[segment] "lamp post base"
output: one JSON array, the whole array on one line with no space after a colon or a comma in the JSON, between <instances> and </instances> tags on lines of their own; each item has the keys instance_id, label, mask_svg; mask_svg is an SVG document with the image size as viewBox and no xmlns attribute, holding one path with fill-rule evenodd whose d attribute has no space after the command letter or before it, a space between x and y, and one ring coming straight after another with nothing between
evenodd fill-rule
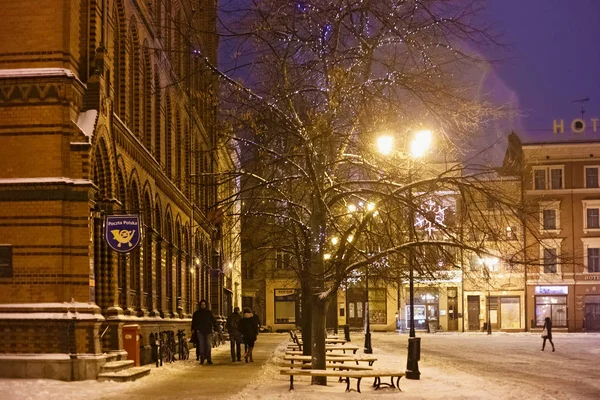
<instances>
[{"instance_id":1,"label":"lamp post base","mask_svg":"<svg viewBox=\"0 0 600 400\"><path fill-rule=\"evenodd\" d=\"M413 337L409 337L408 342L408 346L407 365L406 369L405 374L406 379L419 380L420 378L420 373L418 365L418 362L420 358L420 338Z\"/></svg>"}]
</instances>

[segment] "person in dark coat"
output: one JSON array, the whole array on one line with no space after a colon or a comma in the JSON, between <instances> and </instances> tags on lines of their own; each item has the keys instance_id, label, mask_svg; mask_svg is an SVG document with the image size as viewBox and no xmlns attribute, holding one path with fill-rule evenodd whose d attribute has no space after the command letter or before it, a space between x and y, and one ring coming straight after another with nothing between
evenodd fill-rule
<instances>
[{"instance_id":1,"label":"person in dark coat","mask_svg":"<svg viewBox=\"0 0 600 400\"><path fill-rule=\"evenodd\" d=\"M248 308L244 308L243 318L241 324L240 331L243 337L244 344L246 349L244 356L245 362L253 362L253 355L252 355L255 342L256 341L259 329L259 325L251 310Z\"/></svg>"},{"instance_id":2,"label":"person in dark coat","mask_svg":"<svg viewBox=\"0 0 600 400\"><path fill-rule=\"evenodd\" d=\"M194 334L197 335L197 347L196 358L199 359L201 364L206 360L208 364L212 364L211 350L212 348L212 337L213 329L217 331L216 324L217 326L216 320L212 312L208 309L206 300L201 300L199 304L198 310L194 312L192 319L192 326L191 328Z\"/></svg>"},{"instance_id":3,"label":"person in dark coat","mask_svg":"<svg viewBox=\"0 0 600 400\"><path fill-rule=\"evenodd\" d=\"M229 334L230 343L230 347L232 362L241 361L241 349L242 335L240 331L242 319L242 317L239 312L240 311L239 307L235 307L233 312L228 318L226 322L226 327Z\"/></svg>"},{"instance_id":4,"label":"person in dark coat","mask_svg":"<svg viewBox=\"0 0 600 400\"><path fill-rule=\"evenodd\" d=\"M552 351L554 352L555 351L555 347L552 340L552 323L550 318L546 316L545 321L543 327L543 331L545 328L546 332L547 333L542 336L543 340L543 343L541 351L545 351L544 350L546 344L546 340L548 340L552 346Z\"/></svg>"}]
</instances>

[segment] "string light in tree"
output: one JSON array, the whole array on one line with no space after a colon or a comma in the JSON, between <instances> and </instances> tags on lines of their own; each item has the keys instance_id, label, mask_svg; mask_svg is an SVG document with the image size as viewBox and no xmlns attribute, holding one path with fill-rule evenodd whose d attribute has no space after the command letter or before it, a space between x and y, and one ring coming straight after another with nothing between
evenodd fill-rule
<instances>
[{"instance_id":1,"label":"string light in tree","mask_svg":"<svg viewBox=\"0 0 600 400\"><path fill-rule=\"evenodd\" d=\"M444 223L445 219L445 212L448 207L443 207L439 205L432 200L429 200L420 208L419 213L415 218L415 227L423 229L427 232L429 236L432 236L434 231L437 231L441 227L447 227Z\"/></svg>"}]
</instances>

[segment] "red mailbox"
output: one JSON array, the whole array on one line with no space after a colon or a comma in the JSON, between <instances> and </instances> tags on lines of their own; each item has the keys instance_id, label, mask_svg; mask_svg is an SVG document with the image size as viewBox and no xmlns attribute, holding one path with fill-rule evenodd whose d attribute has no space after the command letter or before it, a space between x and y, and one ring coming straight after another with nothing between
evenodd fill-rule
<instances>
[{"instance_id":1,"label":"red mailbox","mask_svg":"<svg viewBox=\"0 0 600 400\"><path fill-rule=\"evenodd\" d=\"M139 325L134 324L132 325L127 325L123 326L123 345L125 350L128 354L128 360L134 360L134 366L140 366L140 346L139 339L140 335L139 332L140 330Z\"/></svg>"}]
</instances>

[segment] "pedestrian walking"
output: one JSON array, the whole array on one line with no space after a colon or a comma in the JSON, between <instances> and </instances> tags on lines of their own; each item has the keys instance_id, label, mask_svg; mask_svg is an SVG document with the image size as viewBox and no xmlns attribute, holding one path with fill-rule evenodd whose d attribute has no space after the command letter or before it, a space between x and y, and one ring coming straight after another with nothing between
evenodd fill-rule
<instances>
[{"instance_id":1,"label":"pedestrian walking","mask_svg":"<svg viewBox=\"0 0 600 400\"><path fill-rule=\"evenodd\" d=\"M200 360L200 364L203 364L206 359L208 364L212 364L211 350L212 348L212 336L213 330L218 330L216 320L212 312L208 309L206 300L201 300L198 309L194 313L192 319L192 330L197 337L197 347L196 356L197 360Z\"/></svg>"},{"instance_id":2,"label":"pedestrian walking","mask_svg":"<svg viewBox=\"0 0 600 400\"><path fill-rule=\"evenodd\" d=\"M245 352L244 356L245 362L253 362L253 355L252 355L255 342L257 338L259 327L259 325L250 308L244 308L243 317L241 323L240 330L242 334L245 347Z\"/></svg>"},{"instance_id":3,"label":"pedestrian walking","mask_svg":"<svg viewBox=\"0 0 600 400\"><path fill-rule=\"evenodd\" d=\"M548 340L552 346L552 351L554 352L555 351L555 347L552 340L552 323L550 317L546 317L544 323L541 337L543 338L543 343L541 351L544 351L546 343L546 340Z\"/></svg>"},{"instance_id":4,"label":"pedestrian walking","mask_svg":"<svg viewBox=\"0 0 600 400\"><path fill-rule=\"evenodd\" d=\"M230 343L230 347L232 362L241 361L241 349L242 335L240 331L242 317L239 312L240 311L239 307L235 307L232 314L227 318L226 325L227 330L229 334Z\"/></svg>"}]
</instances>

